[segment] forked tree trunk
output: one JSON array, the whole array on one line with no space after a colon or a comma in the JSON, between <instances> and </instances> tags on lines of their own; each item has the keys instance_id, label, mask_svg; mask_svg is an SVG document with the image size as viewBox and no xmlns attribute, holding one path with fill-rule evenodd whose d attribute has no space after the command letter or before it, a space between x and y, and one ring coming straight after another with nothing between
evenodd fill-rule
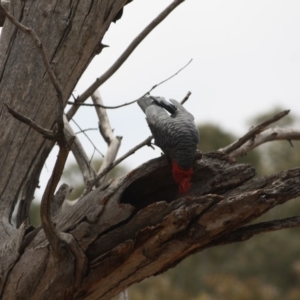
<instances>
[{"instance_id":1,"label":"forked tree trunk","mask_svg":"<svg viewBox=\"0 0 300 300\"><path fill-rule=\"evenodd\" d=\"M48 129L54 127L57 100L54 89L46 73L40 55L30 39L6 21L1 38L0 56L1 66L0 99L1 103L0 118L0 194L0 295L4 300L15 299L109 299L130 285L152 275L158 274L175 265L190 254L212 246L246 239L258 232L257 227L241 227L273 207L300 195L300 168L261 178L255 178L255 171L251 166L238 164L226 156L217 152L204 155L196 160L192 189L184 196L178 194L178 188L172 178L170 167L163 157L148 162L124 177L103 188L96 189L83 198L74 206L57 214L53 220L64 241L57 252L50 246L42 229L35 229L26 226L26 218L33 193L46 158L53 145L27 126L12 118L5 108L4 103ZM94 55L101 49L101 41L111 22L127 1L78 1L11 1L10 11L23 24L34 29L41 39L49 59L67 98ZM17 200L21 200L18 214L23 222L19 228L11 226L11 215Z\"/></svg>"}]
</instances>

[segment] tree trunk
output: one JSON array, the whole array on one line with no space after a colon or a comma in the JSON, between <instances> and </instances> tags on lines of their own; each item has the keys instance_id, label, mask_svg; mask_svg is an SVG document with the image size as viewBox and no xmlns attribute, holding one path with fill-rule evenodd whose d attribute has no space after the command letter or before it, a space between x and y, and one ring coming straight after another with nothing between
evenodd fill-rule
<instances>
[{"instance_id":1,"label":"tree trunk","mask_svg":"<svg viewBox=\"0 0 300 300\"><path fill-rule=\"evenodd\" d=\"M105 187L98 188L79 200L76 205L57 214L53 219L62 239L59 251L55 251L46 238L42 228L35 229L27 225L26 218L42 167L53 145L27 126L12 118L5 107L4 103L48 129L53 128L56 116L57 97L39 53L30 38L16 29L11 23L5 22L1 38L0 61L0 93L1 109L0 128L1 166L0 189L0 294L2 299L103 299L109 299L134 283L163 272L191 254L209 247L246 239L259 232L259 227L243 226L273 207L300 195L300 168L261 178L255 178L255 171L250 165L239 164L224 154L217 152L197 156L191 190L184 196L180 195L172 176L171 169L164 157L150 161L118 180ZM89 1L35 1L10 1L10 11L21 23L35 30L41 39L52 67L64 92L64 98L68 99L78 80L91 60L101 48L101 41L111 22L127 1L123 0ZM11 225L11 216L16 204L20 200L18 211L21 225L17 228Z\"/></svg>"},{"instance_id":2,"label":"tree trunk","mask_svg":"<svg viewBox=\"0 0 300 300\"><path fill-rule=\"evenodd\" d=\"M39 175L47 157L54 144L46 140L39 134L26 125L14 119L8 112L4 103L48 129L53 128L56 116L57 97L38 50L29 36L21 32L10 22L6 20L1 35L0 62L0 145L1 152L0 163L1 174L0 179L0 248L0 295L6 281L8 273L19 257L18 248L24 234L24 226L17 230L11 225L11 215L18 200L20 200L19 213L21 221L25 221L33 195L34 191L38 184ZM123 0L89 1L74 1L31 0L27 1L10 1L10 12L21 23L34 30L41 39L49 61L63 89L65 100L67 100L79 79L94 56L101 51L101 42L105 33L112 21L127 1Z\"/></svg>"}]
</instances>

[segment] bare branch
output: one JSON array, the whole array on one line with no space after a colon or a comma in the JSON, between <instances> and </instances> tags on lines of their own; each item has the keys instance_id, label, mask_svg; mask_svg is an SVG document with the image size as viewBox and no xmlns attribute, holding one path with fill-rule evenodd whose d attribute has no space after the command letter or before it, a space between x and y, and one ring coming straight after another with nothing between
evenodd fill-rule
<instances>
[{"instance_id":1,"label":"bare branch","mask_svg":"<svg viewBox=\"0 0 300 300\"><path fill-rule=\"evenodd\" d=\"M256 135L251 139L249 140L237 149L231 152L229 155L236 158L244 155L253 149L264 143L277 140L286 140L291 143L291 140L300 140L300 130L281 128L269 128L260 133Z\"/></svg>"},{"instance_id":2,"label":"bare branch","mask_svg":"<svg viewBox=\"0 0 300 300\"><path fill-rule=\"evenodd\" d=\"M244 241L249 239L255 235L260 233L267 232L275 231L289 228L300 227L300 216L295 216L291 217L272 221L256 223L256 224L241 227L227 235L221 237L221 238L217 239L208 245L210 247L219 245L223 245L231 243Z\"/></svg>"},{"instance_id":3,"label":"bare branch","mask_svg":"<svg viewBox=\"0 0 300 300\"><path fill-rule=\"evenodd\" d=\"M127 102L123 104L115 106L109 106L98 104L92 103L94 104L88 103L80 103L72 101L67 101L67 104L71 104L77 106L81 106L94 107L98 107L108 109L115 109L130 105L136 102L137 102L138 99L134 100L130 102Z\"/></svg>"},{"instance_id":4,"label":"bare branch","mask_svg":"<svg viewBox=\"0 0 300 300\"><path fill-rule=\"evenodd\" d=\"M65 125L64 123L66 137L68 138L74 136L75 136L75 138L73 143L71 147L72 152L80 169L83 176L84 182L86 184L96 176L96 173L90 162L90 161L79 139L75 135L74 132L67 119L65 115L64 117Z\"/></svg>"},{"instance_id":5,"label":"bare branch","mask_svg":"<svg viewBox=\"0 0 300 300\"><path fill-rule=\"evenodd\" d=\"M88 129L83 129L79 131L75 132L76 135L82 133L84 133L88 131L95 131L99 129L97 128L86 128Z\"/></svg>"},{"instance_id":6,"label":"bare branch","mask_svg":"<svg viewBox=\"0 0 300 300\"><path fill-rule=\"evenodd\" d=\"M105 109L100 107L95 107L99 120L99 126L100 132L107 144L108 145L108 149L102 162L100 169L98 173L100 173L109 165L114 161L118 152L121 143L122 137L118 136L115 136L112 129ZM92 99L94 103L94 104L98 104L103 105L103 103L102 99L98 90L96 90L92 95ZM96 185L100 185L104 182L106 178L107 173L105 176L104 175Z\"/></svg>"},{"instance_id":7,"label":"bare branch","mask_svg":"<svg viewBox=\"0 0 300 300\"><path fill-rule=\"evenodd\" d=\"M192 58L185 66L180 69L175 73L166 79L155 85L150 89L144 95L137 99L120 105L114 106L107 106L102 104L96 103L90 104L92 103L83 103L76 101L78 100L72 101L67 101L68 104L71 104L76 106L80 106L97 107L108 109L115 109L127 106L135 103L140 99L146 96L147 95L157 87L171 79L177 75L184 69L192 62ZM182 105L188 99L191 94L190 91L183 100Z\"/></svg>"},{"instance_id":8,"label":"bare branch","mask_svg":"<svg viewBox=\"0 0 300 300\"><path fill-rule=\"evenodd\" d=\"M65 240L57 230L51 219L51 203L53 199L55 190L60 179L70 150L70 146L73 141L73 137L68 141L69 143L65 147L61 146L58 155L52 174L49 180L42 198L41 205L40 216L41 214L41 221L43 229L48 240L53 249L55 254L59 254L61 250L61 245L65 244Z\"/></svg>"},{"instance_id":9,"label":"bare branch","mask_svg":"<svg viewBox=\"0 0 300 300\"><path fill-rule=\"evenodd\" d=\"M177 72L166 79L155 85L149 90L147 94L148 94L157 87L161 85L174 77L184 69L191 63L193 59L190 59L188 63L180 69Z\"/></svg>"},{"instance_id":10,"label":"bare branch","mask_svg":"<svg viewBox=\"0 0 300 300\"><path fill-rule=\"evenodd\" d=\"M127 59L134 50L152 30L164 20L177 6L181 4L185 0L175 0L167 7L136 37L122 54L116 61L101 77L97 78L95 82L81 95L76 99L76 103L82 103L87 99L107 80L118 70ZM73 105L67 113L68 120L72 119L77 111L79 106Z\"/></svg>"},{"instance_id":11,"label":"bare branch","mask_svg":"<svg viewBox=\"0 0 300 300\"><path fill-rule=\"evenodd\" d=\"M25 26L19 22L2 6L0 1L0 7L8 19L20 30L26 34L32 39L40 53L47 72L54 87L57 93L58 100L57 119L56 121L58 125L58 131L62 136L63 134L63 124L64 126L63 119L64 104L63 97L63 91L58 81L56 76L53 71L48 61L46 54L44 50L43 45L40 39L33 29L29 28Z\"/></svg>"},{"instance_id":12,"label":"bare branch","mask_svg":"<svg viewBox=\"0 0 300 300\"><path fill-rule=\"evenodd\" d=\"M190 90L180 103L183 105L189 98L192 93L191 94Z\"/></svg>"},{"instance_id":13,"label":"bare branch","mask_svg":"<svg viewBox=\"0 0 300 300\"><path fill-rule=\"evenodd\" d=\"M243 145L244 143L253 138L264 129L269 125L279 120L285 116L291 111L289 110L285 110L275 115L267 120L256 126L248 132L242 137L230 145L224 148L219 150L226 154L229 154Z\"/></svg>"},{"instance_id":14,"label":"bare branch","mask_svg":"<svg viewBox=\"0 0 300 300\"><path fill-rule=\"evenodd\" d=\"M27 124L28 126L32 128L36 131L41 134L46 138L52 140L56 139L55 138L55 136L53 132L44 128L40 126L31 119L24 116L14 110L9 106L6 103L5 105L7 108L9 113L15 118L23 123Z\"/></svg>"},{"instance_id":15,"label":"bare branch","mask_svg":"<svg viewBox=\"0 0 300 300\"><path fill-rule=\"evenodd\" d=\"M74 123L86 137L93 146L96 151L103 157L104 157L103 153L98 149L89 137L85 132L73 118L72 120Z\"/></svg>"},{"instance_id":16,"label":"bare branch","mask_svg":"<svg viewBox=\"0 0 300 300\"><path fill-rule=\"evenodd\" d=\"M122 156L109 165L91 181L88 184L86 188L86 190L83 194L83 196L87 195L92 189L95 184L111 170L117 165L127 158L128 157L136 152L136 151L145 146L151 146L151 141L153 138L153 136L149 136L149 137L139 144L137 145Z\"/></svg>"},{"instance_id":17,"label":"bare branch","mask_svg":"<svg viewBox=\"0 0 300 300\"><path fill-rule=\"evenodd\" d=\"M91 181L87 184L85 192L84 191L83 196L89 193L92 189L95 184L111 170L125 159L136 152L136 151L145 146L147 146L152 147L151 142L153 138L152 134L151 136L144 140L144 141L137 145L122 156L115 161L116 162L111 163L104 168L95 178L95 179ZM181 104L185 103L189 98L192 92L188 92L184 99L181 102Z\"/></svg>"}]
</instances>

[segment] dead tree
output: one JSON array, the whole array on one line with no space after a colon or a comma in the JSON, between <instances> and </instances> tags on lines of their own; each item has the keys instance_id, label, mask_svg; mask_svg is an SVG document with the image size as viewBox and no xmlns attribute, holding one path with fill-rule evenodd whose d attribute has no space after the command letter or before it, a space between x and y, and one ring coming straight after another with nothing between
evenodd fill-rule
<instances>
[{"instance_id":1,"label":"dead tree","mask_svg":"<svg viewBox=\"0 0 300 300\"><path fill-rule=\"evenodd\" d=\"M130 0L85 1L9 1L0 12L0 21L6 18L1 36L0 59L0 124L0 171L0 294L2 299L109 299L134 283L163 272L188 256L209 247L245 240L261 232L299 226L299 216L251 225L247 224L272 208L300 195L300 167L269 176L258 178L253 167L246 164L236 164L235 158L265 142L278 139L287 140L300 139L300 131L265 127L286 115L287 110L257 126L235 143L214 153L197 154L192 188L185 196L179 195L168 164L163 157L149 161L120 179L109 183L104 183L104 177L114 165L141 147L150 144L151 136L121 158L114 161L122 138L115 137L110 127L102 101L96 89L117 70L146 35L183 1L175 0L135 39L111 68L100 77L81 95L77 98L72 108L64 116L64 108L78 80L94 56L100 53L103 47L101 42L111 23L121 17L123 8ZM100 131L108 146L103 166L98 174L89 164L83 148L68 123L82 103L91 95L101 123ZM28 214L34 191L37 187L41 170L48 155L56 142L60 148L56 164L42 199L41 211L42 227L34 228L28 224ZM83 174L86 186L85 192L75 205L69 207L64 200L71 189L64 184L53 196L67 156L70 149L74 154ZM18 202L18 208L16 220L17 226L12 226L12 212Z\"/></svg>"}]
</instances>

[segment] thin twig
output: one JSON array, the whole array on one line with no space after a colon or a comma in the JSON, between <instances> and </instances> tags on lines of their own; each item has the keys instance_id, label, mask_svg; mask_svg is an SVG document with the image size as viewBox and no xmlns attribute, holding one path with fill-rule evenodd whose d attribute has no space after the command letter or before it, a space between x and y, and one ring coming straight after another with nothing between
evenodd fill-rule
<instances>
[{"instance_id":1,"label":"thin twig","mask_svg":"<svg viewBox=\"0 0 300 300\"><path fill-rule=\"evenodd\" d=\"M130 105L136 102L137 102L138 99L134 100L130 102L127 102L123 104L115 106L108 106L99 104L89 103L79 103L75 101L67 101L67 104L69 104L77 106L81 106L94 107L98 107L106 109L115 109Z\"/></svg>"},{"instance_id":2,"label":"thin twig","mask_svg":"<svg viewBox=\"0 0 300 300\"><path fill-rule=\"evenodd\" d=\"M27 124L28 126L32 128L36 131L41 134L46 138L52 140L56 139L55 138L55 136L53 132L42 127L36 123L31 119L24 116L14 110L9 106L6 103L5 105L7 108L9 113L15 118L23 123Z\"/></svg>"},{"instance_id":3,"label":"thin twig","mask_svg":"<svg viewBox=\"0 0 300 300\"><path fill-rule=\"evenodd\" d=\"M117 165L120 163L129 156L135 153L136 151L145 146L154 147L150 144L153 138L152 134L151 136L147 137L144 141L135 146L122 156L106 167L91 181L87 184L85 192L84 191L83 196L87 195L92 189L95 184L110 171ZM189 97L191 94L191 92L188 92L187 94L181 102L182 104L187 101Z\"/></svg>"},{"instance_id":4,"label":"thin twig","mask_svg":"<svg viewBox=\"0 0 300 300\"><path fill-rule=\"evenodd\" d=\"M246 142L252 138L259 133L269 125L279 120L285 116L290 112L290 110L286 110L277 114L258 125L256 126L248 132L242 137L240 138L236 141L225 148L218 150L224 152L225 154L229 154L240 147Z\"/></svg>"},{"instance_id":5,"label":"thin twig","mask_svg":"<svg viewBox=\"0 0 300 300\"><path fill-rule=\"evenodd\" d=\"M99 126L100 132L103 138L107 142L108 148L103 160L100 168L98 173L100 173L109 165L114 161L117 155L121 143L122 137L118 136L115 136L111 127L105 108L95 107L99 120ZM98 104L103 105L102 99L98 90L96 90L92 95L92 99L94 104ZM96 186L100 185L105 181L106 177L105 175L97 182Z\"/></svg>"},{"instance_id":6,"label":"thin twig","mask_svg":"<svg viewBox=\"0 0 300 300\"><path fill-rule=\"evenodd\" d=\"M180 69L174 74L169 77L158 84L154 85L150 90L148 93L148 94L153 90L159 86L166 82L174 77L184 69L191 63L193 59L190 59L188 63Z\"/></svg>"},{"instance_id":7,"label":"thin twig","mask_svg":"<svg viewBox=\"0 0 300 300\"><path fill-rule=\"evenodd\" d=\"M83 193L83 197L84 196L90 192L95 184L104 176L117 165L141 148L147 145L147 146L151 146L151 141L153 137L151 136L149 136L149 137L139 144L137 145L122 156L109 165L91 181L87 184L85 192Z\"/></svg>"},{"instance_id":8,"label":"thin twig","mask_svg":"<svg viewBox=\"0 0 300 300\"><path fill-rule=\"evenodd\" d=\"M75 132L76 135L82 133L89 131L96 131L99 129L95 128L88 128L86 129L85 129Z\"/></svg>"},{"instance_id":9,"label":"thin twig","mask_svg":"<svg viewBox=\"0 0 300 300\"><path fill-rule=\"evenodd\" d=\"M54 87L57 93L58 100L58 104L57 115L56 121L58 125L58 131L62 136L63 134L63 127L64 125L63 120L64 102L63 95L63 91L58 81L56 76L53 71L48 61L46 54L44 50L43 45L40 39L33 29L29 28L25 26L19 22L2 6L0 1L0 6L8 19L20 30L26 34L32 39L40 53L47 72Z\"/></svg>"},{"instance_id":10,"label":"thin twig","mask_svg":"<svg viewBox=\"0 0 300 300\"><path fill-rule=\"evenodd\" d=\"M78 165L83 176L84 182L85 184L89 181L96 176L96 173L90 162L88 157L78 137L75 135L73 130L65 116L64 115L64 119L65 125L64 123L66 137L70 137L75 136L71 149L74 156Z\"/></svg>"},{"instance_id":11,"label":"thin twig","mask_svg":"<svg viewBox=\"0 0 300 300\"><path fill-rule=\"evenodd\" d=\"M144 141L137 145L122 156L109 165L105 168L91 181L87 184L86 189L82 196L84 196L90 192L95 184L110 171L117 165L141 148L145 146L153 147L151 143L153 137L152 135L145 139ZM184 99L181 101L181 105L182 104L187 101L189 97L191 94L191 92L188 92Z\"/></svg>"},{"instance_id":12,"label":"thin twig","mask_svg":"<svg viewBox=\"0 0 300 300\"><path fill-rule=\"evenodd\" d=\"M104 157L103 153L100 152L92 141L84 131L74 119L71 120L74 122L74 123L81 131L86 137L92 145L97 152L103 157Z\"/></svg>"},{"instance_id":13,"label":"thin twig","mask_svg":"<svg viewBox=\"0 0 300 300\"><path fill-rule=\"evenodd\" d=\"M94 149L96 148L93 148L93 152L89 160L89 163L90 165L95 155L96 150Z\"/></svg>"},{"instance_id":14,"label":"thin twig","mask_svg":"<svg viewBox=\"0 0 300 300\"><path fill-rule=\"evenodd\" d=\"M147 26L131 43L127 48L115 62L101 77L97 78L95 82L84 92L76 99L76 102L83 103L87 99L106 81L118 70L127 59L134 50L152 30L164 20L177 6L181 4L185 0L175 0L167 7ZM72 119L78 109L78 104L77 106L73 105L67 113L68 120Z\"/></svg>"},{"instance_id":15,"label":"thin twig","mask_svg":"<svg viewBox=\"0 0 300 300\"><path fill-rule=\"evenodd\" d=\"M188 63L181 68L175 73L152 87L142 96L137 99L120 105L114 106L107 106L102 104L96 103L90 104L92 103L81 103L76 100L74 101L67 101L68 105L69 104L80 106L94 107L98 107L106 109L116 109L130 105L135 103L140 99L146 96L147 95L156 88L162 84L166 82L171 79L177 75L189 65L192 61L192 58ZM189 94L182 100L184 101L183 104L187 100L191 93Z\"/></svg>"},{"instance_id":16,"label":"thin twig","mask_svg":"<svg viewBox=\"0 0 300 300\"><path fill-rule=\"evenodd\" d=\"M192 93L191 94L190 90L180 103L183 105L189 98Z\"/></svg>"}]
</instances>

